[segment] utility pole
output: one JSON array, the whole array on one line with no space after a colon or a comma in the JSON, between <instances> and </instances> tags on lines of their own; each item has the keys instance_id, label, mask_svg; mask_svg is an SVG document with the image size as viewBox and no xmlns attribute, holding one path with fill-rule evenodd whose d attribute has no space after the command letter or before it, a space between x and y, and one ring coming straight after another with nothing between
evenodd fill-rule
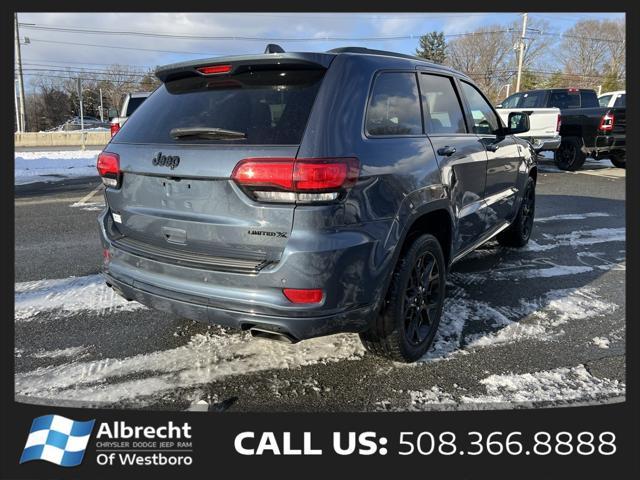
<instances>
[{"instance_id":1,"label":"utility pole","mask_svg":"<svg viewBox=\"0 0 640 480\"><path fill-rule=\"evenodd\" d=\"M81 129L81 143L82 141L81 150L85 150L84 126L83 106L82 87L82 80L79 76L77 79L77 85L79 100L80 119Z\"/></svg>"},{"instance_id":2,"label":"utility pole","mask_svg":"<svg viewBox=\"0 0 640 480\"><path fill-rule=\"evenodd\" d=\"M25 107L25 100L23 76L19 30L17 13L14 13L15 33L15 51L18 74L19 106L19 113L18 132L24 132L26 128Z\"/></svg>"},{"instance_id":3,"label":"utility pole","mask_svg":"<svg viewBox=\"0 0 640 480\"><path fill-rule=\"evenodd\" d=\"M100 87L99 91L100 97L100 116L101 122L104 122L103 109L103 97L102 90Z\"/></svg>"},{"instance_id":4,"label":"utility pole","mask_svg":"<svg viewBox=\"0 0 640 480\"><path fill-rule=\"evenodd\" d=\"M523 25L522 32L519 44L519 51L518 64L517 77L515 91L516 93L520 91L521 79L522 70L524 53L525 47L525 39L527 24L528 13L523 13Z\"/></svg>"},{"instance_id":5,"label":"utility pole","mask_svg":"<svg viewBox=\"0 0 640 480\"><path fill-rule=\"evenodd\" d=\"M15 102L16 124L16 131L20 133L20 119L19 110L18 89L18 81L16 77L14 80L14 92Z\"/></svg>"}]
</instances>

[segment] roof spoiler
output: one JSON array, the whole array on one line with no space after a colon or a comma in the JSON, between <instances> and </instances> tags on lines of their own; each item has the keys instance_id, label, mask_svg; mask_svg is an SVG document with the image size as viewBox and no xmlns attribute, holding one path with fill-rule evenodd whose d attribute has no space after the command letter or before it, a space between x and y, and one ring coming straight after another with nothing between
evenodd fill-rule
<instances>
[{"instance_id":1,"label":"roof spoiler","mask_svg":"<svg viewBox=\"0 0 640 480\"><path fill-rule=\"evenodd\" d=\"M205 75L197 69L214 66L229 66L221 73L232 75L248 71L272 69L274 67L281 69L327 69L336 55L329 53L287 53L279 46L275 44L268 44L264 54L220 57L188 61L159 67L155 72L156 77L163 82L189 77Z\"/></svg>"}]
</instances>

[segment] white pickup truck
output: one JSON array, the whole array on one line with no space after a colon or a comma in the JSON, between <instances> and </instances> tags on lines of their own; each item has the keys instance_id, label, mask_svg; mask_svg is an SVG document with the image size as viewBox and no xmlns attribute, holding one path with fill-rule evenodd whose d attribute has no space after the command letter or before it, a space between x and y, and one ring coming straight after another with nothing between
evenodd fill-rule
<instances>
[{"instance_id":1,"label":"white pickup truck","mask_svg":"<svg viewBox=\"0 0 640 480\"><path fill-rule=\"evenodd\" d=\"M554 151L560 146L561 138L559 133L561 124L559 108L542 108L536 106L542 102L538 91L530 91L526 92L519 92L510 96L502 102L496 106L497 112L500 116L506 125L509 113L514 112L523 112L529 114L530 124L530 130L523 134L517 135L528 140L533 145L535 152L550 151Z\"/></svg>"},{"instance_id":2,"label":"white pickup truck","mask_svg":"<svg viewBox=\"0 0 640 480\"><path fill-rule=\"evenodd\" d=\"M121 110L119 114L115 108L109 110L111 136L115 135L125 123L130 115L137 109L152 92L135 92L126 94L123 100Z\"/></svg>"},{"instance_id":3,"label":"white pickup truck","mask_svg":"<svg viewBox=\"0 0 640 480\"><path fill-rule=\"evenodd\" d=\"M620 91L615 91L602 93L598 98L598 100L600 107L611 107L609 108L618 107L626 107L626 91L622 90Z\"/></svg>"}]
</instances>

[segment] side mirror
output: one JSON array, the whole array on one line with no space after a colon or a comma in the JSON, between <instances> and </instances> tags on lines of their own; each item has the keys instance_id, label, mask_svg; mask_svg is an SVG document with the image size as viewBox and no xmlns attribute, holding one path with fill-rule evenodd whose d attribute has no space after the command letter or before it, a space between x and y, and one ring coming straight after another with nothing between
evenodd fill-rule
<instances>
[{"instance_id":1,"label":"side mirror","mask_svg":"<svg viewBox=\"0 0 640 480\"><path fill-rule=\"evenodd\" d=\"M530 121L529 117L526 113L520 112L511 112L508 116L507 130L509 134L515 134L528 132L530 129Z\"/></svg>"},{"instance_id":2,"label":"side mirror","mask_svg":"<svg viewBox=\"0 0 640 480\"><path fill-rule=\"evenodd\" d=\"M118 112L116 108L112 107L108 109L108 116L109 118L113 118L118 116Z\"/></svg>"}]
</instances>

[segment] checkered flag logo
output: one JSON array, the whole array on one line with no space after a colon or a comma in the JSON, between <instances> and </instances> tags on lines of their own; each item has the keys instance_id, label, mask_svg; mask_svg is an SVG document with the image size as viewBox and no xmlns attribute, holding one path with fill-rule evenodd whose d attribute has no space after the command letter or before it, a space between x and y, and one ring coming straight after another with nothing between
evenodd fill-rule
<instances>
[{"instance_id":1,"label":"checkered flag logo","mask_svg":"<svg viewBox=\"0 0 640 480\"><path fill-rule=\"evenodd\" d=\"M19 463L23 463L34 460L44 460L65 467L71 467L79 465L82 461L95 420L81 422L72 420L58 415L45 415L34 419L32 423L28 438Z\"/></svg>"}]
</instances>

